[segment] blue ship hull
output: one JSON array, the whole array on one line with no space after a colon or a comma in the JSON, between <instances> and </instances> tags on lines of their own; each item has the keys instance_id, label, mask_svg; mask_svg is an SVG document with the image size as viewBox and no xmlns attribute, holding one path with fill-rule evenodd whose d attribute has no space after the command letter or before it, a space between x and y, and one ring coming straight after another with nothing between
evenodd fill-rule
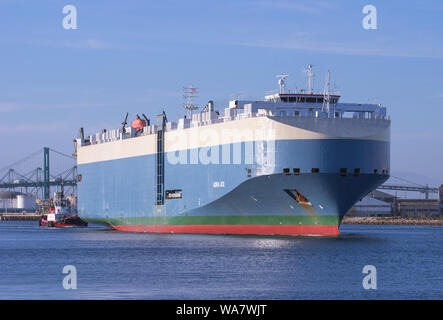
<instances>
[{"instance_id":1,"label":"blue ship hull","mask_svg":"<svg viewBox=\"0 0 443 320\"><path fill-rule=\"evenodd\" d=\"M83 179L78 185L79 215L87 221L106 224L119 230L147 232L257 233L266 234L309 234L336 235L342 218L357 201L388 179L390 143L386 141L363 139L300 139L296 140L276 140L267 152L273 152L275 159L271 170L264 170L262 164L246 161L247 157L242 157L241 163L234 164L232 156L234 148L241 148L243 155L247 154L249 149L245 142L219 146L220 150L228 147L231 151L229 164L223 164L221 151L217 156L220 160L215 164L191 164L192 153L208 152L200 148L186 150L186 163L170 163L169 159L177 156L177 152L165 153L164 172L164 191L177 192L177 197L164 200L164 205L158 205L156 171L157 162L155 154L81 164L77 167ZM254 155L259 144L255 141Z\"/></svg>"}]
</instances>

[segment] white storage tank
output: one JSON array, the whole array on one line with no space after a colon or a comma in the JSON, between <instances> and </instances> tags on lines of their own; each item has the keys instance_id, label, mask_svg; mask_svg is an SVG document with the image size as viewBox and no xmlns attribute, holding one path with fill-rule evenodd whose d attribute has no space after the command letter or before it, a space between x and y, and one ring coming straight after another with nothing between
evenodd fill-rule
<instances>
[{"instance_id":1,"label":"white storage tank","mask_svg":"<svg viewBox=\"0 0 443 320\"><path fill-rule=\"evenodd\" d=\"M25 204L26 200L26 196L24 195L17 195L17 209L24 209L26 208Z\"/></svg>"},{"instance_id":2,"label":"white storage tank","mask_svg":"<svg viewBox=\"0 0 443 320\"><path fill-rule=\"evenodd\" d=\"M6 211L9 209L16 209L17 205L17 195L22 193L12 191L0 191L0 211Z\"/></svg>"},{"instance_id":3,"label":"white storage tank","mask_svg":"<svg viewBox=\"0 0 443 320\"><path fill-rule=\"evenodd\" d=\"M17 194L17 209L36 210L37 208L36 199L34 196L30 195L19 194L18 196Z\"/></svg>"}]
</instances>

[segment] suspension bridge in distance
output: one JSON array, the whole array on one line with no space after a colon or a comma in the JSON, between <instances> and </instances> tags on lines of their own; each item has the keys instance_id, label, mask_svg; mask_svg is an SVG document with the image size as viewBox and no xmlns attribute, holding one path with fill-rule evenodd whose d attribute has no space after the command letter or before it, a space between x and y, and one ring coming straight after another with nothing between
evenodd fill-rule
<instances>
[{"instance_id":1,"label":"suspension bridge in distance","mask_svg":"<svg viewBox=\"0 0 443 320\"><path fill-rule=\"evenodd\" d=\"M70 155L65 154L47 147L45 147L10 165L0 169L0 190L20 191L25 194L32 194L39 199L45 200L50 198L52 189L63 190L65 194L75 195L77 184L77 173L76 158Z\"/></svg>"}]
</instances>

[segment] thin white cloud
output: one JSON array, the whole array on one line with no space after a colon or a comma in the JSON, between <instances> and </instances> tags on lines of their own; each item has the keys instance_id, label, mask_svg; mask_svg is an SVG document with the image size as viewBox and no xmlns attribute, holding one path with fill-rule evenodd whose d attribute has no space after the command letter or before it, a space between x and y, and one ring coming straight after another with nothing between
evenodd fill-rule
<instances>
[{"instance_id":1,"label":"thin white cloud","mask_svg":"<svg viewBox=\"0 0 443 320\"><path fill-rule=\"evenodd\" d=\"M250 3L250 5L256 5L254 6L264 7L268 10L274 9L279 10L288 10L301 12L315 15L321 13L322 9L329 9L334 5L330 2L326 1L311 1L307 2L295 1L255 1Z\"/></svg>"},{"instance_id":2,"label":"thin white cloud","mask_svg":"<svg viewBox=\"0 0 443 320\"><path fill-rule=\"evenodd\" d=\"M92 102L85 101L83 101L78 102L62 105L62 107L77 108L105 108L114 107L118 106L118 105L110 103Z\"/></svg>"},{"instance_id":3,"label":"thin white cloud","mask_svg":"<svg viewBox=\"0 0 443 320\"><path fill-rule=\"evenodd\" d=\"M133 99L134 102L139 103L153 102L161 100L164 98L173 97L179 97L183 95L183 92L179 91L168 90L156 89L151 89L146 92L142 95Z\"/></svg>"},{"instance_id":4,"label":"thin white cloud","mask_svg":"<svg viewBox=\"0 0 443 320\"><path fill-rule=\"evenodd\" d=\"M391 138L392 141L402 141L421 140L436 140L434 139L440 140L441 133L437 132L434 130L427 130L423 131L419 131L399 132L393 132Z\"/></svg>"},{"instance_id":5,"label":"thin white cloud","mask_svg":"<svg viewBox=\"0 0 443 320\"><path fill-rule=\"evenodd\" d=\"M387 46L385 43L370 43L350 40L347 42L322 41L314 40L322 37L310 37L308 33L299 33L291 38L262 40L254 41L241 41L229 43L232 45L254 47L282 49L287 49L325 53L349 55L374 56L399 57L422 58L426 58L443 59L443 49L438 48L416 47L412 48Z\"/></svg>"},{"instance_id":6,"label":"thin white cloud","mask_svg":"<svg viewBox=\"0 0 443 320\"><path fill-rule=\"evenodd\" d=\"M79 102L65 103L61 103L53 104L55 103L41 104L22 103L6 102L0 102L0 113L4 113L20 111L26 110L30 111L31 110L44 110L56 108L106 108L117 107L118 105L112 103L108 103L89 101L77 101Z\"/></svg>"},{"instance_id":7,"label":"thin white cloud","mask_svg":"<svg viewBox=\"0 0 443 320\"><path fill-rule=\"evenodd\" d=\"M89 38L87 39L68 40L64 40L56 39L58 40L37 39L27 40L23 41L24 44L32 46L41 46L59 48L73 48L94 50L113 49L117 46L112 46L108 43L102 40L97 39L93 38Z\"/></svg>"},{"instance_id":8,"label":"thin white cloud","mask_svg":"<svg viewBox=\"0 0 443 320\"><path fill-rule=\"evenodd\" d=\"M12 112L17 111L24 108L24 105L16 104L17 103L0 102L0 113L3 112Z\"/></svg>"},{"instance_id":9,"label":"thin white cloud","mask_svg":"<svg viewBox=\"0 0 443 320\"><path fill-rule=\"evenodd\" d=\"M98 49L105 49L109 48L109 45L102 41L95 39L85 39L87 40L67 41L63 42L63 46L66 47L74 48L91 49L97 50Z\"/></svg>"},{"instance_id":10,"label":"thin white cloud","mask_svg":"<svg viewBox=\"0 0 443 320\"><path fill-rule=\"evenodd\" d=\"M40 133L52 133L61 132L66 130L66 123L47 123L37 124L29 123L31 124L8 125L0 125L0 133L5 134L9 134L11 135L23 133L33 133L31 134Z\"/></svg>"},{"instance_id":11,"label":"thin white cloud","mask_svg":"<svg viewBox=\"0 0 443 320\"><path fill-rule=\"evenodd\" d=\"M18 111L35 109L44 107L45 106L38 104L24 103L18 102L20 103L14 102L1 102L0 100L0 113L14 112Z\"/></svg>"}]
</instances>

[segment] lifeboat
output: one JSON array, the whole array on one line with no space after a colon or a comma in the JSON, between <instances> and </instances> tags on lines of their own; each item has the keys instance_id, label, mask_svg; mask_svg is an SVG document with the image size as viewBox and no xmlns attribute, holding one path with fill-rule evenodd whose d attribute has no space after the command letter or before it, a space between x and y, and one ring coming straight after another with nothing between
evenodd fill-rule
<instances>
[{"instance_id":1,"label":"lifeboat","mask_svg":"<svg viewBox=\"0 0 443 320\"><path fill-rule=\"evenodd\" d=\"M141 119L137 117L137 119L133 120L131 126L133 128L138 131L143 129L146 125L146 121Z\"/></svg>"}]
</instances>

